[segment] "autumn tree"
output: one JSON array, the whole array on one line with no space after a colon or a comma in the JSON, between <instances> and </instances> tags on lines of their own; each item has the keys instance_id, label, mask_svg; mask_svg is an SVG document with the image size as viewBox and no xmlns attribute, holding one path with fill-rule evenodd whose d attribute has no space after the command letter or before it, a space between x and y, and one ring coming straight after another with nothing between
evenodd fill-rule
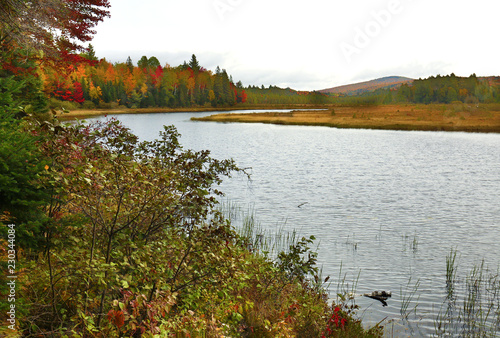
<instances>
[{"instance_id":1,"label":"autumn tree","mask_svg":"<svg viewBox=\"0 0 500 338\"><path fill-rule=\"evenodd\" d=\"M23 1L11 0L3 0L0 15L0 28L1 40L8 40L10 44L14 44L23 47L43 51L46 56L55 57L67 56L68 52L84 49L78 43L90 41L95 33L93 29L96 25L109 15L109 0L74 0L70 1L62 0L27 0Z\"/></svg>"}]
</instances>

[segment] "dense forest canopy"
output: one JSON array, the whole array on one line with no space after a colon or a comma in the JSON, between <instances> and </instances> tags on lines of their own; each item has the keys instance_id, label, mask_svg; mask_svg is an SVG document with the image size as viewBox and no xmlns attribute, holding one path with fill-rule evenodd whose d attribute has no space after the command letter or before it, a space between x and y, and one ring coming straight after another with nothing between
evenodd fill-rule
<instances>
[{"instance_id":1,"label":"dense forest canopy","mask_svg":"<svg viewBox=\"0 0 500 338\"><path fill-rule=\"evenodd\" d=\"M123 63L112 64L105 59L97 60L91 47L88 52L82 55L87 61L69 64L65 73L51 67L42 67L41 76L44 82L44 91L47 96L58 100L74 102L80 104L85 108L92 108L96 106L115 107L120 105L132 108L159 107L186 107L196 105L201 106L210 105L214 107L221 106L228 106L246 102L246 93L242 87L233 83L226 70L218 67L214 73L200 66L199 62L194 54L189 62L175 67L168 65L162 66L155 56L148 57L144 56L135 65L130 57Z\"/></svg>"}]
</instances>

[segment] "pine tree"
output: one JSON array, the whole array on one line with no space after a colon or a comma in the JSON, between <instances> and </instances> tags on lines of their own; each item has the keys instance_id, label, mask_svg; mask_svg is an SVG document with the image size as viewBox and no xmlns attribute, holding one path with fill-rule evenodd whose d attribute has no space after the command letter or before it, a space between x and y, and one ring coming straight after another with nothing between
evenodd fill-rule
<instances>
[{"instance_id":1,"label":"pine tree","mask_svg":"<svg viewBox=\"0 0 500 338\"><path fill-rule=\"evenodd\" d=\"M195 72L195 74L199 72L200 68L200 66L196 57L194 53L189 63L189 67Z\"/></svg>"},{"instance_id":2,"label":"pine tree","mask_svg":"<svg viewBox=\"0 0 500 338\"><path fill-rule=\"evenodd\" d=\"M130 73L132 73L134 68L134 66L132 60L130 56L129 55L126 61L126 64L128 68Z\"/></svg>"}]
</instances>

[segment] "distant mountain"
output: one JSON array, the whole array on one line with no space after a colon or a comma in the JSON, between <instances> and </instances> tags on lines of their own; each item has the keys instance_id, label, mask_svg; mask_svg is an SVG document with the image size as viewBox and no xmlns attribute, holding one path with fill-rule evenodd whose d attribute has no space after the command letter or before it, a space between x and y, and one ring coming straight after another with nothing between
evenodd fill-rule
<instances>
[{"instance_id":1,"label":"distant mountain","mask_svg":"<svg viewBox=\"0 0 500 338\"><path fill-rule=\"evenodd\" d=\"M327 89L320 90L320 92L325 93L333 93L349 95L356 95L377 90L383 88L385 89L390 88L396 88L406 83L411 83L413 79L404 77L394 76L390 76L369 81L335 87Z\"/></svg>"}]
</instances>

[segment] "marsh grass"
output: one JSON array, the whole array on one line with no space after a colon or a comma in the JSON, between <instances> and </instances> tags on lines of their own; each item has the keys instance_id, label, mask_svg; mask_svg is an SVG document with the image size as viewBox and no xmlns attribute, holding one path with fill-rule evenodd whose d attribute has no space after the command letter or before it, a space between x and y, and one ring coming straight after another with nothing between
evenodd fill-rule
<instances>
[{"instance_id":1,"label":"marsh grass","mask_svg":"<svg viewBox=\"0 0 500 338\"><path fill-rule=\"evenodd\" d=\"M359 242L355 240L355 234L352 234L352 240L348 234L348 236L345 243L348 246L352 248L352 250L356 251L358 248L358 246Z\"/></svg>"},{"instance_id":2,"label":"marsh grass","mask_svg":"<svg viewBox=\"0 0 500 338\"><path fill-rule=\"evenodd\" d=\"M339 272L337 280L336 291L337 301L345 304L350 303L355 304L355 300L356 292L361 272L360 270L356 277L355 276L350 284L348 280L347 275L348 274L343 272L343 263L340 264Z\"/></svg>"},{"instance_id":3,"label":"marsh grass","mask_svg":"<svg viewBox=\"0 0 500 338\"><path fill-rule=\"evenodd\" d=\"M446 281L447 299L453 301L455 299L454 295L456 280L457 265L456 262L457 253L456 249L451 249L451 250L450 254L446 257Z\"/></svg>"},{"instance_id":4,"label":"marsh grass","mask_svg":"<svg viewBox=\"0 0 500 338\"><path fill-rule=\"evenodd\" d=\"M499 121L500 115L497 107L493 105L481 104L482 105L457 103L445 105L432 104L428 105L400 105L360 106L335 106L335 115L331 115L331 110L319 111L302 111L293 113L291 117L283 114L269 113L245 114L218 114L207 117L195 118L193 120L225 122L267 123L285 125L305 125L326 126L340 128L384 129L401 130L463 131L474 132L500 132L500 126Z\"/></svg>"},{"instance_id":5,"label":"marsh grass","mask_svg":"<svg viewBox=\"0 0 500 338\"><path fill-rule=\"evenodd\" d=\"M419 245L418 238L416 231L413 236L406 234L402 235L401 238L402 238L402 242L403 252L406 252L408 249L414 253L417 253L418 249L418 243Z\"/></svg>"},{"instance_id":6,"label":"marsh grass","mask_svg":"<svg viewBox=\"0 0 500 338\"><path fill-rule=\"evenodd\" d=\"M237 232L245 242L245 246L253 252L267 257L274 260L280 252L288 252L290 247L296 245L301 239L298 232L295 229L290 231L285 231L286 220L277 224L273 231L266 230L258 220L254 208L250 207L245 210L240 207L236 204L231 202L226 201L219 204L219 210L231 223ZM318 243L316 249L317 250Z\"/></svg>"},{"instance_id":7,"label":"marsh grass","mask_svg":"<svg viewBox=\"0 0 500 338\"><path fill-rule=\"evenodd\" d=\"M489 270L485 265L484 260L479 263L474 265L468 274L463 278L457 277L457 271L458 265L456 262L457 251L452 249L446 260L446 288L447 294L440 310L434 322L435 336L488 337L498 337L500 330L500 283L499 270L495 271Z\"/></svg>"},{"instance_id":8,"label":"marsh grass","mask_svg":"<svg viewBox=\"0 0 500 338\"><path fill-rule=\"evenodd\" d=\"M407 284L403 290L403 287L400 288L401 301L401 305L400 312L403 319L407 319L413 311L416 315L420 295L417 296L414 307L410 308L410 306L412 303L420 285L420 280L417 280L416 283L412 284L412 277L410 277Z\"/></svg>"}]
</instances>

